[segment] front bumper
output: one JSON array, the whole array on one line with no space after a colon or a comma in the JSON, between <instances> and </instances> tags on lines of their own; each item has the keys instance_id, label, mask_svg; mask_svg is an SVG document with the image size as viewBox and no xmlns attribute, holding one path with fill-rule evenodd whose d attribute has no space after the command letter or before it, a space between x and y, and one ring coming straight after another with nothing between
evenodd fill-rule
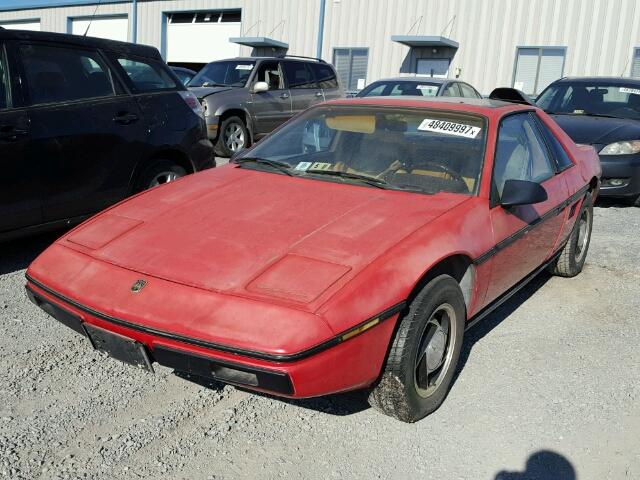
<instances>
[{"instance_id":1,"label":"front bumper","mask_svg":"<svg viewBox=\"0 0 640 480\"><path fill-rule=\"evenodd\" d=\"M600 160L602 168L602 183L599 195L603 197L607 197L634 198L640 195L640 154L632 155L604 155L600 156ZM613 183L622 183L618 185Z\"/></svg>"},{"instance_id":2,"label":"front bumper","mask_svg":"<svg viewBox=\"0 0 640 480\"><path fill-rule=\"evenodd\" d=\"M215 144L217 140L219 132L220 120L220 116L216 115L205 116L206 123L207 135L211 142Z\"/></svg>"},{"instance_id":3,"label":"front bumper","mask_svg":"<svg viewBox=\"0 0 640 480\"><path fill-rule=\"evenodd\" d=\"M84 325L89 324L139 342L147 352L150 360L179 371L285 397L302 398L319 396L367 387L376 381L381 371L389 342L402 304L394 307L378 317L375 326L356 335L347 334L344 339L326 345L322 348L313 348L299 354L284 356L279 359L269 360L250 353L235 353L231 350L225 351L222 346L217 349L204 346L196 339L174 338L165 332L137 328L101 314L65 298L30 280L26 286L28 298L36 305L63 324L84 336L88 336Z\"/></svg>"}]
</instances>

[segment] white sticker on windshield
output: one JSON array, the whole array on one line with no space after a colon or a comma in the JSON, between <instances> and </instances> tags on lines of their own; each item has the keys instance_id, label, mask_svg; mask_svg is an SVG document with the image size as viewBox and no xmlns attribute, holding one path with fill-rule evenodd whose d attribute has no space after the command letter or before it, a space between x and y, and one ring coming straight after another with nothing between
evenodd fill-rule
<instances>
[{"instance_id":1,"label":"white sticker on windshield","mask_svg":"<svg viewBox=\"0 0 640 480\"><path fill-rule=\"evenodd\" d=\"M427 131L441 133L451 135L460 136L468 138L476 138L482 129L479 127L442 120L424 119L417 128L422 131Z\"/></svg>"},{"instance_id":2,"label":"white sticker on windshield","mask_svg":"<svg viewBox=\"0 0 640 480\"><path fill-rule=\"evenodd\" d=\"M640 89L630 88L624 87L620 87L618 92L625 93L639 95L640 95Z\"/></svg>"},{"instance_id":3,"label":"white sticker on windshield","mask_svg":"<svg viewBox=\"0 0 640 480\"><path fill-rule=\"evenodd\" d=\"M298 163L294 169L294 170L305 171L308 169L309 169L312 164L311 162L301 162L299 163Z\"/></svg>"},{"instance_id":4,"label":"white sticker on windshield","mask_svg":"<svg viewBox=\"0 0 640 480\"><path fill-rule=\"evenodd\" d=\"M253 65L249 64L239 64L234 68L237 70L251 70L253 69Z\"/></svg>"}]
</instances>

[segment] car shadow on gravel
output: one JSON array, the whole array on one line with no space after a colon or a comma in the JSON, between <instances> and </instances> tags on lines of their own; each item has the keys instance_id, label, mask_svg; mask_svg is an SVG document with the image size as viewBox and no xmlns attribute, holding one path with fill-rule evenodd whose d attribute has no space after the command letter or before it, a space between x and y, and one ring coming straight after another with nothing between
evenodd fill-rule
<instances>
[{"instance_id":1,"label":"car shadow on gravel","mask_svg":"<svg viewBox=\"0 0 640 480\"><path fill-rule=\"evenodd\" d=\"M549 281L553 277L548 273L543 271L535 277L525 286L502 305L465 333L464 340L456 373L453 379L452 385L454 384L464 367L470 355L474 345L489 333L507 318Z\"/></svg>"},{"instance_id":2,"label":"car shadow on gravel","mask_svg":"<svg viewBox=\"0 0 640 480\"><path fill-rule=\"evenodd\" d=\"M42 234L36 236L0 243L0 275L11 273L21 270L26 269L31 262L60 236L61 232Z\"/></svg>"}]
</instances>

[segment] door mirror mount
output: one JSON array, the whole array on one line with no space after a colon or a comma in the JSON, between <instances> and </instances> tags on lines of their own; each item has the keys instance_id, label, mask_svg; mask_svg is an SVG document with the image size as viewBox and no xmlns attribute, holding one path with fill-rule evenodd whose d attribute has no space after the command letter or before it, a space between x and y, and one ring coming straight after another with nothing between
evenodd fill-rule
<instances>
[{"instance_id":1,"label":"door mirror mount","mask_svg":"<svg viewBox=\"0 0 640 480\"><path fill-rule=\"evenodd\" d=\"M252 91L252 93L261 93L266 92L270 89L268 83L261 81L259 81L254 84Z\"/></svg>"},{"instance_id":2,"label":"door mirror mount","mask_svg":"<svg viewBox=\"0 0 640 480\"><path fill-rule=\"evenodd\" d=\"M536 204L546 201L548 197L546 190L540 184L531 181L510 179L505 181L503 190L500 201L500 205L504 208L509 208L514 206Z\"/></svg>"}]
</instances>

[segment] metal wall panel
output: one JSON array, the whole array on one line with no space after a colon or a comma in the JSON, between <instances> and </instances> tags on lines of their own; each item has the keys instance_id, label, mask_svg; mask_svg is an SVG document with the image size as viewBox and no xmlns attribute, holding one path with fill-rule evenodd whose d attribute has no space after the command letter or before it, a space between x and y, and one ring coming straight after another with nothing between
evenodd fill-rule
<instances>
[{"instance_id":1,"label":"metal wall panel","mask_svg":"<svg viewBox=\"0 0 640 480\"><path fill-rule=\"evenodd\" d=\"M367 82L394 75L409 68L421 57L438 57L443 53L426 50L412 52L406 46L391 42L390 37L395 34L443 35L459 42L460 47L453 58L449 72L451 77L460 69L460 78L469 81L483 93L488 93L496 86L512 85L517 46L563 46L567 48L563 75L629 75L634 47L640 47L640 0L326 0L325 32L323 46L323 58L329 61L333 58L333 47L365 47L369 49ZM166 12L228 8L242 8L242 30L253 36L270 36L289 43L291 54L315 56L320 0L138 0L138 40L162 49ZM0 12L0 21L13 20L40 19L42 30L66 32L68 17L92 15L95 6L77 6ZM98 15L130 14L130 4L101 4ZM241 55L251 54L251 49L243 46Z\"/></svg>"}]
</instances>

